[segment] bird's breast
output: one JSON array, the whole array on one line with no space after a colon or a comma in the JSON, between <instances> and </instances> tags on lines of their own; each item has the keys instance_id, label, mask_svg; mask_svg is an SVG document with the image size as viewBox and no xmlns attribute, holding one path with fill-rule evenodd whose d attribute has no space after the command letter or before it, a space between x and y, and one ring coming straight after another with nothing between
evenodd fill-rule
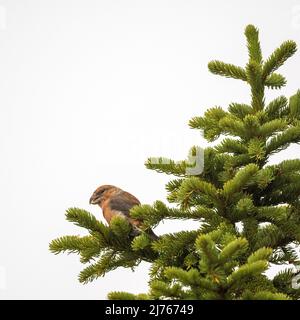
<instances>
[{"instance_id":1,"label":"bird's breast","mask_svg":"<svg viewBox=\"0 0 300 320\"><path fill-rule=\"evenodd\" d=\"M101 204L101 205L103 216L108 223L109 225L112 218L115 214L110 208L109 203L109 199L104 200Z\"/></svg>"}]
</instances>

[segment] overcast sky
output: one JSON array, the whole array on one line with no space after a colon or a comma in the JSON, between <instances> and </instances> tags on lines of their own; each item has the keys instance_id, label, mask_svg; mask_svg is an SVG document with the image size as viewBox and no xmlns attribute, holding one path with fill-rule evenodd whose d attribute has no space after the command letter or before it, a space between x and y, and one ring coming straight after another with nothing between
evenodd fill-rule
<instances>
[{"instance_id":1,"label":"overcast sky","mask_svg":"<svg viewBox=\"0 0 300 320\"><path fill-rule=\"evenodd\" d=\"M216 77L208 72L207 63L214 58L241 65L247 62L247 54L243 32L245 26L251 22L260 28L263 52L266 57L284 40L293 39L300 44L300 0L251 0L247 1L231 0L224 1L160 0L0 0L0 195L1 199L0 246L0 297L18 299L105 299L108 291L123 290L136 293L147 291L148 266L145 262L133 272L123 269L117 270L88 285L80 285L76 278L82 267L76 254L55 256L48 251L48 243L56 237L67 234L85 234L82 230L65 221L64 212L68 207L75 206L86 209L102 219L99 209L88 204L89 197L96 187L102 184L114 184L134 194L144 203L151 203L156 200L165 200L166 194L164 186L170 177L145 169L143 163L148 156L163 156L184 160L191 145L207 146L199 132L189 129L187 123L192 116L201 115L209 107L217 105L227 107L230 102L249 102L249 88L242 82ZM293 95L299 87L300 52L280 70L288 79L288 86L280 92L268 92L268 100L280 94ZM155 232L160 233L199 227L195 222L169 222L158 226ZM296 158L299 146L288 149L272 161L280 161L286 158Z\"/></svg>"}]
</instances>

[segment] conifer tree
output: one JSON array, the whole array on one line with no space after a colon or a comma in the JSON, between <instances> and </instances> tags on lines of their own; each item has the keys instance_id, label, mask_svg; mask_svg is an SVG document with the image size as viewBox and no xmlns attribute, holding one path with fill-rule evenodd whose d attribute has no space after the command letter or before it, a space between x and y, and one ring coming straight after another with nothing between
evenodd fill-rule
<instances>
[{"instance_id":1,"label":"conifer tree","mask_svg":"<svg viewBox=\"0 0 300 320\"><path fill-rule=\"evenodd\" d=\"M132 217L144 220L145 228L153 228L166 219L190 219L196 224L197 230L164 234L154 241L144 231L133 238L130 225L123 218L115 217L109 228L84 209L72 208L67 211L65 219L89 231L87 236L65 236L52 241L49 249L56 254L66 251L80 254L81 262L88 265L79 275L79 282L87 283L118 267L134 268L142 261L151 262L149 288L146 294L133 294L125 292L112 292L107 296L111 299L279 299L300 299L300 287L292 284L300 262L298 254L300 238L300 159L286 159L274 165L269 164L269 157L287 148L291 143L300 143L300 90L289 98L282 96L268 102L265 95L266 89L280 89L286 85L286 79L276 71L296 52L296 44L292 41L285 41L267 59L263 61L258 29L249 24L245 30L249 58L245 68L215 60L209 63L208 68L214 74L244 81L251 89L251 100L249 104L234 102L225 109L214 107L207 110L204 115L190 120L190 127L201 131L207 141L216 143L204 150L204 170L200 173L187 173L191 167L190 159L178 162L163 158L149 158L145 164L148 169L174 176L166 186L170 206L158 200L152 205L135 206L130 213ZM273 265L288 265L272 279L264 273ZM200 148L193 146L190 155L195 156Z\"/></svg>"}]
</instances>

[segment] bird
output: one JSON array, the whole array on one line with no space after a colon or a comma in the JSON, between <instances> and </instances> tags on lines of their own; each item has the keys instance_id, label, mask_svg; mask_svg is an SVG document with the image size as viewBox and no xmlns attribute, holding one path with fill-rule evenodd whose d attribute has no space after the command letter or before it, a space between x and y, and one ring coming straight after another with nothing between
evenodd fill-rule
<instances>
[{"instance_id":1,"label":"bird","mask_svg":"<svg viewBox=\"0 0 300 320\"><path fill-rule=\"evenodd\" d=\"M110 226L111 221L114 216L120 216L126 219L132 227L132 235L136 236L142 233L143 222L142 220L133 218L129 216L130 209L141 204L139 200L133 195L126 191L122 190L122 189L112 185L101 185L95 190L89 200L89 203L93 205L98 205L102 210L103 216ZM144 231L146 232L152 240L157 240L159 237L154 233L152 229L148 229Z\"/></svg>"}]
</instances>

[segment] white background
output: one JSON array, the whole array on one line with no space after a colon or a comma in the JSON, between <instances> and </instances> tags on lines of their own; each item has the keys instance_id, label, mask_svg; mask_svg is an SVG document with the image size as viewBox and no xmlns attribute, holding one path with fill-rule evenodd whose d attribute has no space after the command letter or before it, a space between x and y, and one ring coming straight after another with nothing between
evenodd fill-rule
<instances>
[{"instance_id":1,"label":"white background","mask_svg":"<svg viewBox=\"0 0 300 320\"><path fill-rule=\"evenodd\" d=\"M131 292L147 292L147 263L142 264L133 274L130 270L117 270L88 285L80 285L76 278L82 267L76 255L53 255L48 250L48 243L56 237L67 234L83 234L81 230L65 221L64 210L71 206L85 208L101 219L100 209L88 205L88 198L98 185L107 183L117 185L134 194L144 203L151 203L158 199L165 200L165 183L171 178L145 169L143 163L148 156L165 156L180 160L186 157L188 150L193 144L206 145L199 132L189 129L187 123L192 116L201 115L209 107L217 105L227 107L230 102L249 102L249 88L242 82L216 77L208 72L207 63L214 58L241 65L246 64L247 56L243 31L248 22L260 27L263 52L266 57L284 40L293 39L300 43L300 1L258 0L245 1L231 0L224 1L160 0L84 0L0 0L0 273L0 297L6 299L105 299L108 292L114 290L125 290ZM300 52L280 70L288 78L288 86L280 92L268 93L268 100L280 94L291 95L299 88ZM169 223L157 226L157 234L176 230L198 228L196 223ZM300 147L292 147L272 161L296 157Z\"/></svg>"}]
</instances>

